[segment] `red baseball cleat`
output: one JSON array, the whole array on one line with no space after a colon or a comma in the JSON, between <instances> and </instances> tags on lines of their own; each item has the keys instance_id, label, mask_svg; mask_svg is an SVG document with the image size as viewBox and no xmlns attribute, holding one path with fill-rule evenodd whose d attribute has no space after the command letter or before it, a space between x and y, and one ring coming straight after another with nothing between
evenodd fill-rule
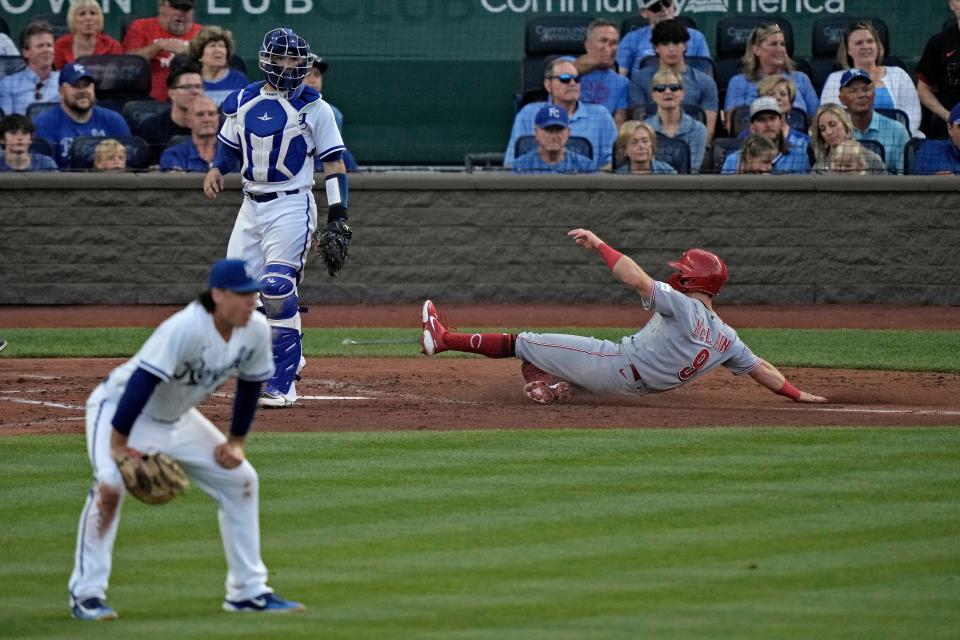
<instances>
[{"instance_id":1,"label":"red baseball cleat","mask_svg":"<svg viewBox=\"0 0 960 640\"><path fill-rule=\"evenodd\" d=\"M423 305L422 312L422 322L423 334L421 339L422 353L428 356L431 356L447 350L442 337L446 334L447 330L441 323L439 319L439 314L434 304L431 300L427 300Z\"/></svg>"},{"instance_id":2,"label":"red baseball cleat","mask_svg":"<svg viewBox=\"0 0 960 640\"><path fill-rule=\"evenodd\" d=\"M571 385L563 380L552 385L540 380L536 380L525 385L524 390L525 395L536 403L546 404L568 400L571 396Z\"/></svg>"}]
</instances>

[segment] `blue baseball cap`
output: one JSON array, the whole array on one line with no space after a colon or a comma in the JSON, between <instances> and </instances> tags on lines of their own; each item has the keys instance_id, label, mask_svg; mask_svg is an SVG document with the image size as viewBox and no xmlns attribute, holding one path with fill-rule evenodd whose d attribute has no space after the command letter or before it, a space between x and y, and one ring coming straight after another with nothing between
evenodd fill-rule
<instances>
[{"instance_id":1,"label":"blue baseball cap","mask_svg":"<svg viewBox=\"0 0 960 640\"><path fill-rule=\"evenodd\" d=\"M535 124L537 127L544 128L551 126L561 126L565 128L569 127L569 119L565 109L561 107L552 104L542 107L537 113L535 119Z\"/></svg>"},{"instance_id":2,"label":"blue baseball cap","mask_svg":"<svg viewBox=\"0 0 960 640\"><path fill-rule=\"evenodd\" d=\"M60 73L59 80L60 84L66 83L71 85L75 84L85 77L95 83L95 78L86 69L84 65L77 63L71 63L64 66Z\"/></svg>"},{"instance_id":3,"label":"blue baseball cap","mask_svg":"<svg viewBox=\"0 0 960 640\"><path fill-rule=\"evenodd\" d=\"M949 116L948 122L954 124L960 124L960 102L951 109Z\"/></svg>"},{"instance_id":4,"label":"blue baseball cap","mask_svg":"<svg viewBox=\"0 0 960 640\"><path fill-rule=\"evenodd\" d=\"M870 84L874 83L873 82L869 74L869 73L859 68L851 68L844 72L840 80L840 86L844 87L854 80L861 79Z\"/></svg>"},{"instance_id":5,"label":"blue baseball cap","mask_svg":"<svg viewBox=\"0 0 960 640\"><path fill-rule=\"evenodd\" d=\"M261 290L260 282L250 273L245 262L239 259L221 259L214 264L211 270L208 283L210 288L218 288L240 293L247 293Z\"/></svg>"}]
</instances>

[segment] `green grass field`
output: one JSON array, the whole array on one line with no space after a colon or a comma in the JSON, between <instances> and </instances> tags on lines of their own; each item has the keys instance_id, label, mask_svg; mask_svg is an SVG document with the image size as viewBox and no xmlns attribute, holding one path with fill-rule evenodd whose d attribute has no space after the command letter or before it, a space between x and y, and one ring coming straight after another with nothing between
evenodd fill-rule
<instances>
[{"instance_id":1,"label":"green grass field","mask_svg":"<svg viewBox=\"0 0 960 640\"><path fill-rule=\"evenodd\" d=\"M0 638L363 638L548 639L613 638L906 638L956 638L960 623L960 464L960 429L742 429L685 430L606 430L297 434L253 434L247 452L261 476L263 554L278 592L307 603L307 613L290 616L231 615L219 611L225 570L212 501L194 487L182 500L157 508L127 500L116 550L110 597L122 619L106 624L68 620L66 584L72 562L76 522L88 487L89 468L81 436L0 438L3 561L0 565Z\"/></svg>"},{"instance_id":2,"label":"green grass field","mask_svg":"<svg viewBox=\"0 0 960 640\"><path fill-rule=\"evenodd\" d=\"M704 639L957 638L960 621L960 428L744 429L733 426L718 429L510 431L385 433L252 434L246 452L261 474L263 555L278 593L307 603L305 615L241 616L220 612L225 566L212 501L195 488L170 506L149 507L128 499L116 548L109 600L122 617L114 623L85 623L69 620L66 589L79 514L90 483L82 435L0 438L0 638L369 638L531 640L634 638ZM743 330L741 334L758 353L782 365L960 372L960 332ZM2 330L11 344L0 361L20 357L130 356L150 332L146 329ZM414 356L416 329L332 329L306 332L307 356ZM343 345L343 339L407 341L403 344ZM623 329L569 331L617 339Z\"/></svg>"}]
</instances>

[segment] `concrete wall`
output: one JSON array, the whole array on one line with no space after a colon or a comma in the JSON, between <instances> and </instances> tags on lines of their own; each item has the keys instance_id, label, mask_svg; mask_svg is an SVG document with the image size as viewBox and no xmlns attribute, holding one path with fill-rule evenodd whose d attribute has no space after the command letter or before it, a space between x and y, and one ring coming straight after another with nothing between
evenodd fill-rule
<instances>
[{"instance_id":1,"label":"concrete wall","mask_svg":"<svg viewBox=\"0 0 960 640\"><path fill-rule=\"evenodd\" d=\"M397 173L351 176L350 210L356 237L343 275L331 280L316 258L308 266L302 292L306 302L412 302L429 296L448 301L615 301L632 299L631 291L615 282L599 258L585 254L565 237L567 229L588 226L660 279L669 272L664 263L692 245L714 250L726 259L732 276L723 296L724 303L849 303L960 304L960 180L951 177L711 176L630 177L626 176L532 176ZM227 191L211 202L201 195L201 175L0 174L0 304L182 303L202 288L210 262L223 255L241 198L237 176L230 176Z\"/></svg>"}]
</instances>

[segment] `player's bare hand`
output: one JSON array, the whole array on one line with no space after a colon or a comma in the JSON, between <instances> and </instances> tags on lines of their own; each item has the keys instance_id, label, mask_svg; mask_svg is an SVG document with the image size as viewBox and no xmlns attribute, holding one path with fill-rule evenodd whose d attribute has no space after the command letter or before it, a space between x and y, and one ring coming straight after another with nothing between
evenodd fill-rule
<instances>
[{"instance_id":1,"label":"player's bare hand","mask_svg":"<svg viewBox=\"0 0 960 640\"><path fill-rule=\"evenodd\" d=\"M214 460L220 466L227 469L231 469L235 468L241 464L245 458L242 446L236 442L228 441L215 447L214 452Z\"/></svg>"},{"instance_id":2,"label":"player's bare hand","mask_svg":"<svg viewBox=\"0 0 960 640\"><path fill-rule=\"evenodd\" d=\"M218 193L224 189L224 178L219 169L211 167L205 176L203 186L204 193L206 197L211 199L216 198Z\"/></svg>"},{"instance_id":3,"label":"player's bare hand","mask_svg":"<svg viewBox=\"0 0 960 640\"><path fill-rule=\"evenodd\" d=\"M597 250L603 242L598 236L589 230L578 228L568 232L568 236L574 239L576 243L588 250Z\"/></svg>"},{"instance_id":4,"label":"player's bare hand","mask_svg":"<svg viewBox=\"0 0 960 640\"><path fill-rule=\"evenodd\" d=\"M806 403L826 403L828 402L827 398L820 396L801 391L800 396L797 400L797 402Z\"/></svg>"},{"instance_id":5,"label":"player's bare hand","mask_svg":"<svg viewBox=\"0 0 960 640\"><path fill-rule=\"evenodd\" d=\"M143 452L134 448L125 446L111 448L111 457L116 461L118 461L125 457L136 458L143 458L147 455Z\"/></svg>"}]
</instances>

